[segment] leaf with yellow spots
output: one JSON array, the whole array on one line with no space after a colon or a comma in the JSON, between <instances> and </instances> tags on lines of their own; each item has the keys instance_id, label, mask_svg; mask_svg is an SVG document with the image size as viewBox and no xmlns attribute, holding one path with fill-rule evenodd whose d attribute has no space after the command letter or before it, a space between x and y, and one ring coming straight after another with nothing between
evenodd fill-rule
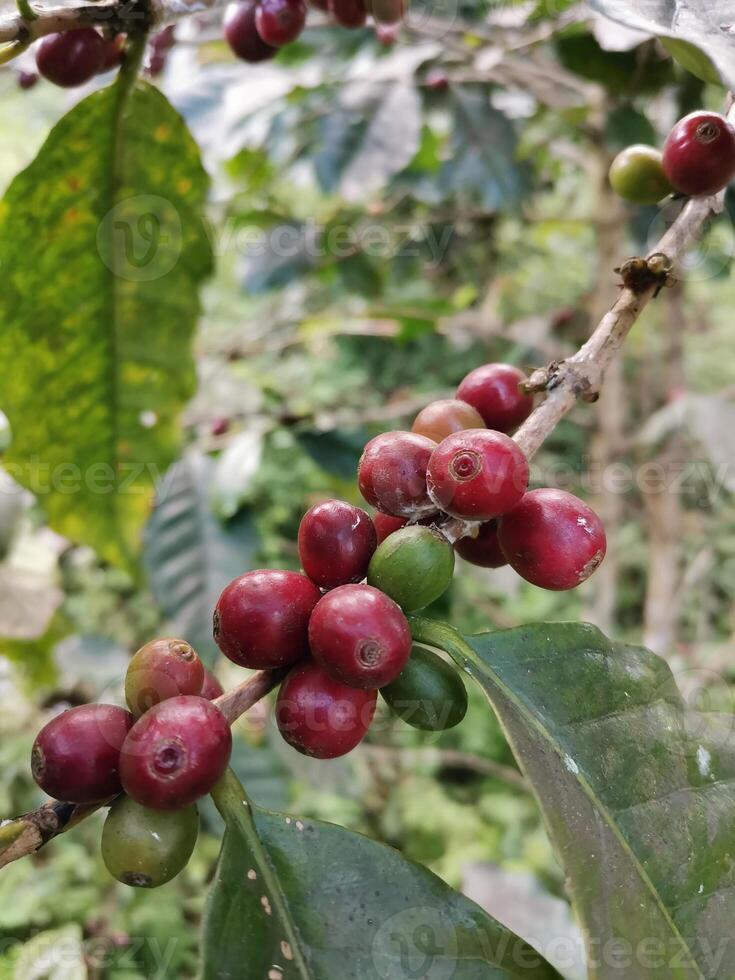
<instances>
[{"instance_id":1,"label":"leaf with yellow spots","mask_svg":"<svg viewBox=\"0 0 735 980\"><path fill-rule=\"evenodd\" d=\"M37 495L52 527L72 539L92 546L108 561L133 566L139 549L140 530L149 508L153 483L177 454L179 441L177 415L193 390L194 372L190 346L199 309L198 288L211 267L211 252L201 214L209 184L196 147L183 121L157 89L141 82L127 91L118 83L81 101L54 127L33 163L13 181L0 205L0 362L3 366L0 405L12 424L13 443L3 462L19 482Z\"/></svg>"}]
</instances>

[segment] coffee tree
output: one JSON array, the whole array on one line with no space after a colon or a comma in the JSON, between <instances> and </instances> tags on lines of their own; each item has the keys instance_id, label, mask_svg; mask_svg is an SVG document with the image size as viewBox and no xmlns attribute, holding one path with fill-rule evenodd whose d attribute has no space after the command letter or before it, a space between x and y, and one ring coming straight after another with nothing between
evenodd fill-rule
<instances>
[{"instance_id":1,"label":"coffee tree","mask_svg":"<svg viewBox=\"0 0 735 980\"><path fill-rule=\"evenodd\" d=\"M30 856L104 808L101 854L111 876L131 888L162 887L186 868L198 840L199 808L210 794L226 828L204 915L199 972L203 978L551 978L565 975L559 951L537 949L423 867L380 843L330 823L273 812L254 804L232 767L232 724L273 692L277 731L296 752L320 760L342 757L368 739L380 704L421 733L443 732L464 724L470 683L484 692L539 806L585 938L589 978L727 978L735 975L735 766L730 717L699 712L686 704L664 659L580 622L538 623L465 635L438 614L459 560L489 570L507 567L536 589L574 590L605 565L605 522L582 498L534 478L532 459L578 401L593 404L644 308L680 288L689 251L721 211L735 171L735 118L727 90L735 87L735 48L726 4L692 3L682 18L676 4L596 0L595 10L640 33L627 51L604 49L587 26L590 12L565 3L558 8L404 10L400 0L238 0L222 12L214 2L111 0L56 8L19 2L0 16L0 58L18 62L17 83L94 88L57 122L32 163L8 186L0 212L2 407L13 433L2 462L17 484L34 493L52 530L138 578L144 524L146 572L175 636L150 636L127 666L123 703L82 703L52 717L35 736L29 765L34 780L52 801L0 825L0 867ZM394 210L412 222L424 213L435 227L467 224L468 205L488 215L528 205L533 192L502 97L521 92L584 133L588 151L600 163L601 203L619 208L608 225L644 207L658 233L639 256L612 255L597 271L599 292L616 282L620 293L573 353L528 372L506 362L477 363L450 392L412 407L410 425L373 434L337 468L371 509L323 494L302 516L292 545L301 571L251 567L240 535L222 546L213 586L181 541L201 500L191 501L191 474L211 490L211 458L191 452L166 481L156 478L180 453L179 415L194 391L193 337L202 283L212 271L211 231L204 219L209 180L186 124L155 83L181 43L255 66L246 78L256 89L265 61L294 74L284 107L267 119L274 160L245 148L230 161L230 176L257 194L277 165L295 184L311 140L322 145L315 165L325 194L343 194L326 223L360 225L364 190L394 182ZM381 297L384 274L364 248L352 248L338 268L331 253L266 254L257 275L271 286L299 282L316 310L340 275L362 296ZM679 117L659 147L652 146L642 112L624 106L634 137L609 162L599 148L614 116L609 93L655 97L677 84ZM406 51L373 59L379 87L324 107L325 76L310 75L320 47L348 73L366 48ZM418 112L417 77L430 111L451 95L453 130L444 147ZM394 314L407 338L448 311L426 302ZM226 692L208 669L213 640L219 653L247 674ZM242 206L271 229L285 224L276 199ZM484 244L468 237L454 245L457 265L471 273ZM284 417L316 457L325 447L303 418ZM694 103L705 83L723 89L721 112ZM232 419L208 419L208 439L227 440ZM458 211L440 217L450 196Z\"/></svg>"}]
</instances>

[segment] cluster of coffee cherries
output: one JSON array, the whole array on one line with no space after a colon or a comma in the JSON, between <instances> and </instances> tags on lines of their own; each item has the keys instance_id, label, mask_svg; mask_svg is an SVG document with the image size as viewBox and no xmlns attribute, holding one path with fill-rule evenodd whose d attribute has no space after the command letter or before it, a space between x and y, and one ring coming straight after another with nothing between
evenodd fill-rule
<instances>
[{"instance_id":1,"label":"cluster of coffee cherries","mask_svg":"<svg viewBox=\"0 0 735 980\"><path fill-rule=\"evenodd\" d=\"M38 785L55 800L82 805L111 804L102 833L101 852L109 872L123 883L138 887L156 887L172 879L188 863L200 829L196 802L211 789L227 768L233 742L228 721L212 700L224 694L221 686L188 643L176 638L161 638L144 645L131 659L124 683L128 709L112 704L87 704L73 707L52 719L37 736L31 754L31 772Z\"/></svg>"},{"instance_id":2,"label":"cluster of coffee cherries","mask_svg":"<svg viewBox=\"0 0 735 980\"><path fill-rule=\"evenodd\" d=\"M281 47L297 39L305 27L308 11L306 0L237 0L226 9L224 24L225 37L234 54L240 59L250 63L258 63L272 58ZM369 14L375 22L379 37L385 44L394 39L390 32L401 19L404 12L403 0L310 0L310 5L326 13L335 24L348 29L357 29L366 26Z\"/></svg>"},{"instance_id":3,"label":"cluster of coffee cherries","mask_svg":"<svg viewBox=\"0 0 735 980\"><path fill-rule=\"evenodd\" d=\"M610 185L618 195L634 204L653 205L672 193L687 196L698 196L715 194L725 188L735 177L735 129L721 114L705 111L695 111L681 119L674 127L666 139L662 152L650 146L638 144L629 147L620 152L612 163L609 174Z\"/></svg>"},{"instance_id":4,"label":"cluster of coffee cherries","mask_svg":"<svg viewBox=\"0 0 735 980\"><path fill-rule=\"evenodd\" d=\"M406 614L426 608L446 591L454 574L455 552L469 562L488 568L509 564L526 580L551 590L573 589L588 577L605 557L605 533L599 518L585 503L569 493L548 488L528 491L529 464L508 434L530 414L534 400L519 387L524 375L511 365L489 364L472 371L460 384L456 398L433 402L419 413L411 431L386 432L369 441L358 465L358 483L363 496L378 512L374 517L348 501L330 500L315 505L303 516L298 533L298 551L303 572L259 569L235 579L222 593L214 614L214 641L233 663L250 669L288 671L277 695L276 720L283 738L301 753L318 758L333 758L351 751L364 737L374 717L378 693L409 725L439 731L459 723L466 709L466 693L457 672L429 651L414 646Z\"/></svg>"},{"instance_id":5,"label":"cluster of coffee cherries","mask_svg":"<svg viewBox=\"0 0 735 980\"><path fill-rule=\"evenodd\" d=\"M96 76L118 68L124 60L128 40L126 34L120 33L107 36L91 26L45 36L40 42L35 51L36 65L39 75L61 87L72 88L86 83ZM164 69L168 54L175 42L174 28L169 26L151 37L147 48L144 69L150 77L158 76ZM33 87L39 77L34 72L21 71L18 76L19 87L26 89Z\"/></svg>"}]
</instances>

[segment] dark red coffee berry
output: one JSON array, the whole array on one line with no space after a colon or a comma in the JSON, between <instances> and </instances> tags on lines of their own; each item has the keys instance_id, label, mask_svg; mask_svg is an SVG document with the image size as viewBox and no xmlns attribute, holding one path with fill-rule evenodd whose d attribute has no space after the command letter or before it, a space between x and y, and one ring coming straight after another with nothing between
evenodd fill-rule
<instances>
[{"instance_id":1,"label":"dark red coffee berry","mask_svg":"<svg viewBox=\"0 0 735 980\"><path fill-rule=\"evenodd\" d=\"M574 588L586 580L602 562L606 551L606 537L603 525L596 513L580 499L565 491L545 488L528 492L517 507L501 519L499 526L499 542L507 560L517 573L533 584L546 589L558 591Z\"/></svg>"},{"instance_id":2,"label":"dark red coffee berry","mask_svg":"<svg viewBox=\"0 0 735 980\"><path fill-rule=\"evenodd\" d=\"M364 26L367 19L367 14L363 0L329 0L329 10L337 23L341 26L350 29L356 29Z\"/></svg>"},{"instance_id":3,"label":"dark red coffee berry","mask_svg":"<svg viewBox=\"0 0 735 980\"><path fill-rule=\"evenodd\" d=\"M255 12L255 21L258 33L266 44L279 47L294 41L301 33L305 25L307 10L304 0L261 0Z\"/></svg>"},{"instance_id":4,"label":"dark red coffee berry","mask_svg":"<svg viewBox=\"0 0 735 980\"><path fill-rule=\"evenodd\" d=\"M203 684L200 692L200 696L210 701L214 700L224 694L224 689L219 681L209 670L205 668L205 675Z\"/></svg>"},{"instance_id":5,"label":"dark red coffee berry","mask_svg":"<svg viewBox=\"0 0 735 980\"><path fill-rule=\"evenodd\" d=\"M347 686L333 679L314 661L309 660L293 668L280 688L276 708L276 720L283 738L294 748L303 754L321 759L335 758L351 751L364 737L373 719L377 698L377 690L368 691Z\"/></svg>"},{"instance_id":6,"label":"dark red coffee berry","mask_svg":"<svg viewBox=\"0 0 735 980\"><path fill-rule=\"evenodd\" d=\"M402 527L406 526L408 519L397 517L379 512L373 516L373 523L376 530L378 544L382 543L387 537Z\"/></svg>"},{"instance_id":7,"label":"dark red coffee berry","mask_svg":"<svg viewBox=\"0 0 735 980\"><path fill-rule=\"evenodd\" d=\"M104 704L88 704L70 709L50 721L38 735L32 749L31 768L34 779L44 792L56 799L74 803L92 803L102 801L119 793L121 789L119 770L121 748L134 722L133 716L121 707Z\"/></svg>"},{"instance_id":8,"label":"dark red coffee berry","mask_svg":"<svg viewBox=\"0 0 735 980\"><path fill-rule=\"evenodd\" d=\"M425 80L425 87L432 91L439 92L446 91L449 87L449 80L445 71L440 68L431 68L427 74Z\"/></svg>"},{"instance_id":9,"label":"dark red coffee berry","mask_svg":"<svg viewBox=\"0 0 735 980\"><path fill-rule=\"evenodd\" d=\"M663 169L667 179L676 190L687 195L710 195L722 190L735 176L735 128L722 116L714 112L697 111L686 116L676 124L667 138L663 150Z\"/></svg>"},{"instance_id":10,"label":"dark red coffee berry","mask_svg":"<svg viewBox=\"0 0 735 980\"><path fill-rule=\"evenodd\" d=\"M34 72L24 71L22 70L18 72L17 77L18 86L24 90L28 90L34 87L37 83L39 79L39 75Z\"/></svg>"},{"instance_id":11,"label":"dark red coffee berry","mask_svg":"<svg viewBox=\"0 0 735 980\"><path fill-rule=\"evenodd\" d=\"M112 70L120 66L124 58L124 54L126 43L126 36L123 34L118 34L113 38L104 40L104 54L102 64L100 69L100 73Z\"/></svg>"},{"instance_id":12,"label":"dark red coffee berry","mask_svg":"<svg viewBox=\"0 0 735 980\"><path fill-rule=\"evenodd\" d=\"M396 603L377 589L367 585L344 585L330 592L322 598L314 610L309 626L309 641L313 656L330 676L344 684L368 690L379 688L388 683L400 674L411 651L411 632L404 614Z\"/></svg>"},{"instance_id":13,"label":"dark red coffee berry","mask_svg":"<svg viewBox=\"0 0 735 980\"><path fill-rule=\"evenodd\" d=\"M290 665L308 653L308 624L312 611L321 597L320 590L305 576L292 571L254 570L229 583L219 598L214 615L214 639L224 654L235 663L241 666L258 669L270 669Z\"/></svg>"},{"instance_id":14,"label":"dark red coffee berry","mask_svg":"<svg viewBox=\"0 0 735 980\"><path fill-rule=\"evenodd\" d=\"M186 641L173 638L161 638L152 641L142 647L130 661L125 680L125 693L128 707L137 718L159 702L175 696L200 694L204 680L204 667L197 653Z\"/></svg>"},{"instance_id":15,"label":"dark red coffee berry","mask_svg":"<svg viewBox=\"0 0 735 980\"><path fill-rule=\"evenodd\" d=\"M427 485L432 499L439 508L455 517L476 521L487 521L510 511L520 500L527 488L529 473L528 462L516 443L505 434L489 430L477 429L453 434L442 441L431 456L427 473Z\"/></svg>"},{"instance_id":16,"label":"dark red coffee berry","mask_svg":"<svg viewBox=\"0 0 735 980\"><path fill-rule=\"evenodd\" d=\"M210 431L211 435L217 437L226 434L230 428L230 420L224 416L213 420L210 427Z\"/></svg>"},{"instance_id":17,"label":"dark red coffee berry","mask_svg":"<svg viewBox=\"0 0 735 980\"><path fill-rule=\"evenodd\" d=\"M273 58L277 52L277 48L264 42L257 30L255 20L256 11L258 4L253 0L243 0L230 4L227 8L224 21L224 32L226 40L235 55L239 58L249 63L258 63Z\"/></svg>"},{"instance_id":18,"label":"dark red coffee berry","mask_svg":"<svg viewBox=\"0 0 735 980\"><path fill-rule=\"evenodd\" d=\"M379 23L375 25L375 36L378 42L384 47L392 47L397 41L399 37L399 26L395 24L381 24Z\"/></svg>"},{"instance_id":19,"label":"dark red coffee berry","mask_svg":"<svg viewBox=\"0 0 735 980\"><path fill-rule=\"evenodd\" d=\"M514 366L501 363L491 363L480 367L470 372L459 385L455 397L469 403L479 412L488 428L507 433L519 426L528 416L533 408L533 396L523 393L518 386L525 378L522 372Z\"/></svg>"},{"instance_id":20,"label":"dark red coffee berry","mask_svg":"<svg viewBox=\"0 0 735 980\"><path fill-rule=\"evenodd\" d=\"M412 431L428 438L437 443L453 433L474 428L485 428L484 422L478 411L472 406L467 403L457 399L442 399L433 402L426 406L417 416L412 427Z\"/></svg>"},{"instance_id":21,"label":"dark red coffee berry","mask_svg":"<svg viewBox=\"0 0 735 980\"><path fill-rule=\"evenodd\" d=\"M58 86L65 87L75 87L87 82L100 71L105 57L105 40L92 28L82 28L46 36L40 43L36 53L36 64L41 75Z\"/></svg>"},{"instance_id":22,"label":"dark red coffee berry","mask_svg":"<svg viewBox=\"0 0 735 980\"><path fill-rule=\"evenodd\" d=\"M488 568L497 568L506 565L507 561L500 547L498 539L498 522L494 520L480 525L477 537L466 536L456 541L454 545L455 551L466 561L476 566Z\"/></svg>"},{"instance_id":23,"label":"dark red coffee berry","mask_svg":"<svg viewBox=\"0 0 735 980\"><path fill-rule=\"evenodd\" d=\"M323 589L331 589L337 586L361 581L366 575L368 565L377 545L377 535L371 518L365 511L344 501L328 500L313 507L303 516L298 533L298 548L302 567L310 579Z\"/></svg>"},{"instance_id":24,"label":"dark red coffee berry","mask_svg":"<svg viewBox=\"0 0 735 980\"><path fill-rule=\"evenodd\" d=\"M423 436L408 432L395 431L382 434L368 441L358 465L358 484L363 497L376 508L391 515L415 519L436 512L436 507L429 497L426 486L426 472L430 455L436 447L435 443Z\"/></svg>"},{"instance_id":25,"label":"dark red coffee berry","mask_svg":"<svg viewBox=\"0 0 735 980\"><path fill-rule=\"evenodd\" d=\"M214 704L204 698L195 696L182 696L163 701L156 705L136 722L125 740L120 757L120 775L124 791L140 805L159 810L176 810L195 802L210 791L223 774L229 762L232 744L230 728L224 716Z\"/></svg>"}]
</instances>

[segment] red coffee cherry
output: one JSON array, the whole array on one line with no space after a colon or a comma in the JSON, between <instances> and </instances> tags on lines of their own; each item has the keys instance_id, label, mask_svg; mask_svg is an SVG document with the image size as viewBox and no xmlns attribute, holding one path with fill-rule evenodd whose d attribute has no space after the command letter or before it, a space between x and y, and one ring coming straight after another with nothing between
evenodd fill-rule
<instances>
[{"instance_id":1,"label":"red coffee cherry","mask_svg":"<svg viewBox=\"0 0 735 980\"><path fill-rule=\"evenodd\" d=\"M264 42L257 30L255 17L258 4L253 0L240 0L227 6L224 21L224 33L226 41L235 55L240 59L249 63L258 63L273 58L277 52L277 48Z\"/></svg>"},{"instance_id":2,"label":"red coffee cherry","mask_svg":"<svg viewBox=\"0 0 735 980\"><path fill-rule=\"evenodd\" d=\"M546 589L558 591L574 588L586 580L602 562L606 551L606 537L603 525L596 513L580 499L565 491L545 488L528 492L517 507L500 521L498 537L500 545L509 563L519 575L533 584Z\"/></svg>"},{"instance_id":3,"label":"red coffee cherry","mask_svg":"<svg viewBox=\"0 0 735 980\"><path fill-rule=\"evenodd\" d=\"M373 506L385 513L401 517L416 518L434 513L437 509L429 497L426 486L426 472L430 456L437 444L423 436L403 431L382 433L367 443L358 465L358 484L363 497Z\"/></svg>"},{"instance_id":4,"label":"red coffee cherry","mask_svg":"<svg viewBox=\"0 0 735 980\"><path fill-rule=\"evenodd\" d=\"M363 0L329 0L329 11L340 26L350 29L356 29L364 26L367 19L367 13L364 5Z\"/></svg>"},{"instance_id":5,"label":"red coffee cherry","mask_svg":"<svg viewBox=\"0 0 735 980\"><path fill-rule=\"evenodd\" d=\"M265 43L277 47L290 43L300 35L305 25L307 10L304 0L261 0L255 11L255 21L257 30Z\"/></svg>"},{"instance_id":6,"label":"red coffee cherry","mask_svg":"<svg viewBox=\"0 0 735 980\"><path fill-rule=\"evenodd\" d=\"M40 74L53 83L62 87L75 87L87 82L99 72L103 64L106 50L105 40L92 28L82 28L70 31L49 35L40 42L36 54L36 63Z\"/></svg>"},{"instance_id":7,"label":"red coffee cherry","mask_svg":"<svg viewBox=\"0 0 735 980\"><path fill-rule=\"evenodd\" d=\"M42 790L56 799L73 803L92 803L101 801L118 794L121 789L119 770L121 747L134 722L133 716L121 707L104 704L88 704L70 709L51 720L41 731L34 742L31 758L31 769L33 777Z\"/></svg>"},{"instance_id":8,"label":"red coffee cherry","mask_svg":"<svg viewBox=\"0 0 735 980\"><path fill-rule=\"evenodd\" d=\"M136 722L125 740L120 757L120 773L123 789L136 802L143 806L159 810L175 810L190 805L210 791L228 766L232 745L231 732L226 719L216 706L202 697L182 696L163 701L156 705Z\"/></svg>"},{"instance_id":9,"label":"red coffee cherry","mask_svg":"<svg viewBox=\"0 0 735 980\"><path fill-rule=\"evenodd\" d=\"M375 36L378 42L384 47L392 47L397 41L399 37L399 25L375 24Z\"/></svg>"},{"instance_id":10,"label":"red coffee cherry","mask_svg":"<svg viewBox=\"0 0 735 980\"><path fill-rule=\"evenodd\" d=\"M280 688L276 706L276 718L279 729L285 741L302 754L321 759L337 758L351 751L364 737L373 719L377 700L377 691L362 690L347 686L333 679L314 661L309 660L293 668Z\"/></svg>"},{"instance_id":11,"label":"red coffee cherry","mask_svg":"<svg viewBox=\"0 0 735 980\"><path fill-rule=\"evenodd\" d=\"M666 140L663 150L663 170L671 185L680 192L687 195L710 195L722 190L735 176L735 128L722 116L713 112L697 111L686 116L675 125Z\"/></svg>"},{"instance_id":12,"label":"red coffee cherry","mask_svg":"<svg viewBox=\"0 0 735 980\"><path fill-rule=\"evenodd\" d=\"M330 592L321 599L314 611L309 626L309 641L313 656L330 676L348 686L369 690L379 688L393 680L402 670L411 652L411 632L404 614L396 603L377 589L367 585L344 585Z\"/></svg>"},{"instance_id":13,"label":"red coffee cherry","mask_svg":"<svg viewBox=\"0 0 735 980\"><path fill-rule=\"evenodd\" d=\"M458 399L442 399L433 402L426 406L417 416L411 430L438 443L451 434L468 429L485 428L485 424L479 412L471 405Z\"/></svg>"},{"instance_id":14,"label":"red coffee cherry","mask_svg":"<svg viewBox=\"0 0 735 980\"><path fill-rule=\"evenodd\" d=\"M519 389L519 383L526 379L521 371L512 365L497 363L491 363L477 368L469 373L460 384L456 393L457 398L469 403L479 412L488 428L507 433L519 426L528 416L533 408L533 396L525 394Z\"/></svg>"},{"instance_id":15,"label":"red coffee cherry","mask_svg":"<svg viewBox=\"0 0 735 980\"><path fill-rule=\"evenodd\" d=\"M456 541L454 545L455 551L466 561L476 566L488 568L497 568L506 565L507 561L500 547L498 539L498 522L494 520L480 525L477 537L466 536Z\"/></svg>"},{"instance_id":16,"label":"red coffee cherry","mask_svg":"<svg viewBox=\"0 0 735 980\"><path fill-rule=\"evenodd\" d=\"M441 92L446 91L449 87L449 80L445 71L441 68L434 68L428 70L424 83L427 89L437 92Z\"/></svg>"},{"instance_id":17,"label":"red coffee cherry","mask_svg":"<svg viewBox=\"0 0 735 980\"><path fill-rule=\"evenodd\" d=\"M28 90L34 87L37 83L39 79L38 73L20 70L17 75L17 82L19 87L23 90Z\"/></svg>"},{"instance_id":18,"label":"red coffee cherry","mask_svg":"<svg viewBox=\"0 0 735 980\"><path fill-rule=\"evenodd\" d=\"M382 543L385 539L400 528L406 526L408 519L404 518L396 517L378 512L373 516L373 523L376 531L378 544Z\"/></svg>"},{"instance_id":19,"label":"red coffee cherry","mask_svg":"<svg viewBox=\"0 0 735 980\"><path fill-rule=\"evenodd\" d=\"M298 533L298 548L302 567L310 579L323 589L331 589L337 586L360 581L366 576L368 565L377 545L376 531L370 516L363 510L344 501L328 500L313 507L303 516Z\"/></svg>"},{"instance_id":20,"label":"red coffee cherry","mask_svg":"<svg viewBox=\"0 0 735 980\"><path fill-rule=\"evenodd\" d=\"M204 680L204 667L197 653L186 641L173 638L161 638L150 642L142 647L130 661L125 680L125 693L128 706L136 718L142 715L154 705L166 699L180 695L200 694Z\"/></svg>"},{"instance_id":21,"label":"red coffee cherry","mask_svg":"<svg viewBox=\"0 0 735 980\"><path fill-rule=\"evenodd\" d=\"M218 679L205 667L205 675L203 684L200 693L201 698L212 701L224 694L224 689Z\"/></svg>"},{"instance_id":22,"label":"red coffee cherry","mask_svg":"<svg viewBox=\"0 0 735 980\"><path fill-rule=\"evenodd\" d=\"M215 642L229 659L240 666L258 669L271 669L292 664L308 653L308 624L312 611L321 597L319 589L305 576L295 572L272 570L255 570L244 575L230 583L221 594L214 612L213 631Z\"/></svg>"},{"instance_id":23,"label":"red coffee cherry","mask_svg":"<svg viewBox=\"0 0 735 980\"><path fill-rule=\"evenodd\" d=\"M458 518L479 521L487 521L510 511L521 499L526 490L529 477L528 462L516 443L505 434L489 430L479 429L453 434L440 443L431 457L427 473L427 484L431 498L442 510Z\"/></svg>"}]
</instances>

